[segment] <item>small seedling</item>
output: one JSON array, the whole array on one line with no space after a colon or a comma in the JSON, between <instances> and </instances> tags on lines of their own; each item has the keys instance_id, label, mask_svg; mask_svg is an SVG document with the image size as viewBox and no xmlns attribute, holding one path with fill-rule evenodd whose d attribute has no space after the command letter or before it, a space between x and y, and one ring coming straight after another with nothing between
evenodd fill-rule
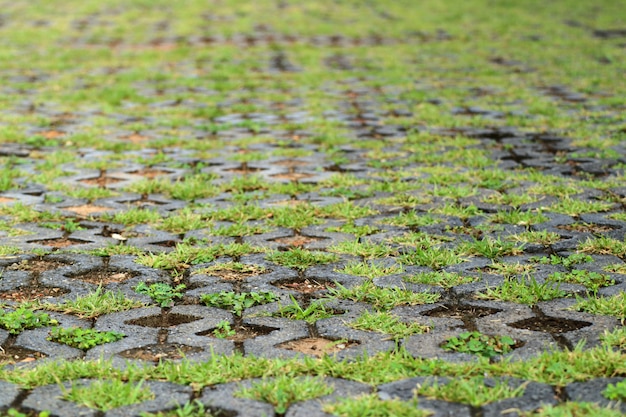
<instances>
[{"instance_id":1,"label":"small seedling","mask_svg":"<svg viewBox=\"0 0 626 417\"><path fill-rule=\"evenodd\" d=\"M21 306L10 313L0 309L0 326L6 330L11 334L18 334L28 329L50 326L54 326L59 325L57 321L50 318L48 314L35 312L23 306Z\"/></svg>"},{"instance_id":2,"label":"small seedling","mask_svg":"<svg viewBox=\"0 0 626 417\"><path fill-rule=\"evenodd\" d=\"M315 300L311 302L307 308L302 308L292 295L291 298L292 303L285 306L281 306L277 312L272 315L275 317L282 317L294 320L304 320L310 323L314 323L318 320L331 317L335 315L335 312L330 308L326 306L328 300Z\"/></svg>"},{"instance_id":3,"label":"small seedling","mask_svg":"<svg viewBox=\"0 0 626 417\"><path fill-rule=\"evenodd\" d=\"M262 401L273 405L277 414L284 414L291 404L302 401L305 401L333 393L333 388L325 383L322 379L309 377L299 378L296 382L292 376L283 375L271 380L258 382L253 384L250 388L241 388L235 394L236 397L245 398L249 398Z\"/></svg>"},{"instance_id":4,"label":"small seedling","mask_svg":"<svg viewBox=\"0 0 626 417\"><path fill-rule=\"evenodd\" d=\"M241 316L244 310L253 306L266 304L278 300L278 297L274 294L270 292L253 292L245 293L225 292L223 291L219 293L207 294L201 295L201 301L206 305L210 307L215 307L230 310L234 315Z\"/></svg>"},{"instance_id":5,"label":"small seedling","mask_svg":"<svg viewBox=\"0 0 626 417\"><path fill-rule=\"evenodd\" d=\"M514 347L516 343L510 336L490 336L474 331L461 333L458 337L453 337L448 340L442 345L443 349L457 352L474 354L490 358L499 355L509 353Z\"/></svg>"},{"instance_id":6,"label":"small seedling","mask_svg":"<svg viewBox=\"0 0 626 417\"><path fill-rule=\"evenodd\" d=\"M236 331L231 328L231 323L225 320L223 320L218 323L216 327L213 331L213 334L216 338L223 339L236 335Z\"/></svg>"},{"instance_id":7,"label":"small seedling","mask_svg":"<svg viewBox=\"0 0 626 417\"><path fill-rule=\"evenodd\" d=\"M179 299L183 297L182 291L187 287L183 284L180 284L174 287L166 283L155 283L148 286L143 281L136 286L135 291L138 293L147 295L154 301L162 307L171 307L174 303L174 297Z\"/></svg>"},{"instance_id":8,"label":"small seedling","mask_svg":"<svg viewBox=\"0 0 626 417\"><path fill-rule=\"evenodd\" d=\"M101 344L114 342L122 339L126 335L116 332L102 332L90 329L75 327L68 328L56 327L50 331L50 335L47 339L58 343L62 343L75 348L86 350Z\"/></svg>"},{"instance_id":9,"label":"small seedling","mask_svg":"<svg viewBox=\"0 0 626 417\"><path fill-rule=\"evenodd\" d=\"M604 397L614 401L626 401L626 380L621 381L615 384L608 384L606 388L602 393Z\"/></svg>"}]
</instances>

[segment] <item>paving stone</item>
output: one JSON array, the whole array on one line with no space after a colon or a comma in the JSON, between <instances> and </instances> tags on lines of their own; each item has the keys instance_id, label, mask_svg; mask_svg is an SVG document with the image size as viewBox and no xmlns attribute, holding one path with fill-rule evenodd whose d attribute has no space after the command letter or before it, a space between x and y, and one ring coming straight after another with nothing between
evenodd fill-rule
<instances>
[{"instance_id":1,"label":"paving stone","mask_svg":"<svg viewBox=\"0 0 626 417\"><path fill-rule=\"evenodd\" d=\"M19 386L5 381L0 381L0 410L6 409L10 407L17 399L20 394L21 390Z\"/></svg>"}]
</instances>

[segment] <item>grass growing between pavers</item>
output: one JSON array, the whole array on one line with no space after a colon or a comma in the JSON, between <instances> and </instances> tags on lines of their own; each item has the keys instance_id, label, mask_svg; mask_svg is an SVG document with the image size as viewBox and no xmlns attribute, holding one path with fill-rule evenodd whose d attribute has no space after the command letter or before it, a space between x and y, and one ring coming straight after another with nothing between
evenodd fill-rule
<instances>
[{"instance_id":1,"label":"grass growing between pavers","mask_svg":"<svg viewBox=\"0 0 626 417\"><path fill-rule=\"evenodd\" d=\"M206 362L160 363L154 367L110 371L107 361L34 363L31 369L11 367L16 358L0 356L9 365L0 371L0 378L28 388L80 378L112 377L115 381L168 380L200 387L258 377L334 376L375 385L413 376L452 376L473 389L484 376L511 376L558 386L599 377L624 376L623 333L606 334L603 345L550 351L522 362L479 359L465 364L410 357L401 344L406 336L440 331L435 325L401 321L393 310L450 301L495 300L533 306L559 298L576 299L568 312L626 319L621 278L626 272L624 167L625 163L624 5L619 2L467 2L297 1L285 2L237 0L212 4L193 0L174 5L163 0L45 1L6 4L0 30L3 46L0 58L0 286L2 328L13 335L57 323L45 311L97 321L103 315L145 306L118 291L101 288L79 296L47 301L41 281L47 271L16 273L12 265L61 254L94 256L104 264L128 256L139 266L154 269L165 282L132 285L166 312L173 306L203 303L246 319L246 308L279 300L279 310L270 316L315 323L338 314L325 304L344 299L372 307L346 325L398 342L395 351L341 361L333 358L292 360L218 356ZM255 281L271 269L270 262L307 281L309 270L359 279L353 286L335 283L321 295L297 295L290 304L273 293L255 290ZM336 415L410 415L411 404L363 396L332 405ZM570 400L526 415L610 415L613 411ZM304 400L285 380L259 394L285 412L288 404L270 400L275 393ZM236 275L232 291L199 291L204 273L224 284ZM379 280L398 275L406 285L432 286L433 292L379 286ZM204 414L203 405L191 402L177 411L178 415ZM457 402L482 405L478 388ZM217 333L230 336L236 325L224 320ZM27 286L41 299L18 300ZM252 255L264 260L263 267L244 260ZM448 399L442 390L427 395ZM479 287L490 276L498 282Z\"/></svg>"}]
</instances>

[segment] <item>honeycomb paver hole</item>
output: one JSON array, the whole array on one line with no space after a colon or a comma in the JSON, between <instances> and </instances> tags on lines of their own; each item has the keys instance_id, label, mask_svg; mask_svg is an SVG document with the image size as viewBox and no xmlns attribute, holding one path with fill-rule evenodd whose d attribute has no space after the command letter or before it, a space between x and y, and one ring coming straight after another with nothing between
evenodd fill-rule
<instances>
[{"instance_id":1,"label":"honeycomb paver hole","mask_svg":"<svg viewBox=\"0 0 626 417\"><path fill-rule=\"evenodd\" d=\"M0 204L5 203L9 203L15 201L15 199L13 198L4 197L0 197Z\"/></svg>"},{"instance_id":2,"label":"honeycomb paver hole","mask_svg":"<svg viewBox=\"0 0 626 417\"><path fill-rule=\"evenodd\" d=\"M315 176L312 174L310 174L294 172L292 173L287 173L277 174L270 176L273 178L288 180L293 181L297 181L302 179L309 178Z\"/></svg>"},{"instance_id":3,"label":"honeycomb paver hole","mask_svg":"<svg viewBox=\"0 0 626 417\"><path fill-rule=\"evenodd\" d=\"M246 271L234 271L226 269L222 270L211 271L209 274L213 276L216 276L223 280L230 281L242 281L250 277L266 274L272 272L272 270L258 267L260 268L252 268Z\"/></svg>"},{"instance_id":4,"label":"honeycomb paver hole","mask_svg":"<svg viewBox=\"0 0 626 417\"><path fill-rule=\"evenodd\" d=\"M272 241L288 246L292 246L299 247L315 242L322 240L326 240L327 238L312 237L308 236L298 235L289 237L285 237L274 239Z\"/></svg>"},{"instance_id":5,"label":"honeycomb paver hole","mask_svg":"<svg viewBox=\"0 0 626 417\"><path fill-rule=\"evenodd\" d=\"M274 331L279 330L278 328L256 325L243 324L231 327L235 331L235 335L230 336L224 338L235 342L242 342L246 340L255 338L259 336L267 335ZM211 329L196 334L200 336L216 337L214 331L218 329Z\"/></svg>"},{"instance_id":6,"label":"honeycomb paver hole","mask_svg":"<svg viewBox=\"0 0 626 417\"><path fill-rule=\"evenodd\" d=\"M180 359L189 354L197 353L203 351L203 348L174 343L165 343L163 344L157 344L147 345L142 347L130 349L120 352L119 355L128 359L135 359L156 362L163 359L168 359L173 360Z\"/></svg>"},{"instance_id":7,"label":"honeycomb paver hole","mask_svg":"<svg viewBox=\"0 0 626 417\"><path fill-rule=\"evenodd\" d=\"M26 363L35 361L47 357L44 353L18 346L9 346L11 347L4 348L0 347L0 363Z\"/></svg>"},{"instance_id":8,"label":"honeycomb paver hole","mask_svg":"<svg viewBox=\"0 0 626 417\"><path fill-rule=\"evenodd\" d=\"M308 163L301 161L288 159L286 160L282 160L275 163L275 165L281 166L292 167L302 166L309 165Z\"/></svg>"},{"instance_id":9,"label":"honeycomb paver hole","mask_svg":"<svg viewBox=\"0 0 626 417\"><path fill-rule=\"evenodd\" d=\"M92 270L78 275L74 275L70 276L71 278L78 279L85 282L98 285L104 285L112 283L120 283L125 281L137 275L136 273L123 271L107 270L101 270Z\"/></svg>"},{"instance_id":10,"label":"honeycomb paver hole","mask_svg":"<svg viewBox=\"0 0 626 417\"><path fill-rule=\"evenodd\" d=\"M172 313L167 314L155 315L143 317L125 322L125 324L154 328L165 328L193 322L201 319L201 317L191 315Z\"/></svg>"},{"instance_id":11,"label":"honeycomb paver hole","mask_svg":"<svg viewBox=\"0 0 626 417\"><path fill-rule=\"evenodd\" d=\"M236 168L227 169L224 171L229 172L235 174L245 174L257 172L262 170L263 169L252 167L250 167L245 164L243 164Z\"/></svg>"},{"instance_id":12,"label":"honeycomb paver hole","mask_svg":"<svg viewBox=\"0 0 626 417\"><path fill-rule=\"evenodd\" d=\"M149 139L148 137L140 134L135 133L126 136L122 136L121 139L128 141L134 144L142 143L143 142Z\"/></svg>"},{"instance_id":13,"label":"honeycomb paver hole","mask_svg":"<svg viewBox=\"0 0 626 417\"><path fill-rule=\"evenodd\" d=\"M6 291L0 293L0 299L5 300L18 301L18 302L44 299L58 297L71 292L68 290L63 288L55 287L31 286L26 287L18 287L17 289Z\"/></svg>"},{"instance_id":14,"label":"honeycomb paver hole","mask_svg":"<svg viewBox=\"0 0 626 417\"><path fill-rule=\"evenodd\" d=\"M555 226L559 229L573 232L590 233L604 233L609 232L616 229L616 227L606 225L590 224L586 224L577 223L573 224Z\"/></svg>"},{"instance_id":15,"label":"honeycomb paver hole","mask_svg":"<svg viewBox=\"0 0 626 417\"><path fill-rule=\"evenodd\" d=\"M38 259L36 260L25 260L21 262L10 265L7 269L12 270L28 271L37 274L69 265L69 264L65 262Z\"/></svg>"},{"instance_id":16,"label":"honeycomb paver hole","mask_svg":"<svg viewBox=\"0 0 626 417\"><path fill-rule=\"evenodd\" d=\"M340 352L348 348L358 345L360 343L356 341L339 341L318 337L311 337L307 338L295 340L282 343L276 346L276 347L309 355L321 357L329 353L329 355Z\"/></svg>"},{"instance_id":17,"label":"honeycomb paver hole","mask_svg":"<svg viewBox=\"0 0 626 417\"><path fill-rule=\"evenodd\" d=\"M551 317L533 317L527 319L508 324L508 326L516 328L549 333L554 334L566 333L567 332L577 330L592 325L588 322L574 320Z\"/></svg>"},{"instance_id":18,"label":"honeycomb paver hole","mask_svg":"<svg viewBox=\"0 0 626 417\"><path fill-rule=\"evenodd\" d=\"M485 307L466 305L447 305L447 304L424 313L425 316L434 317L439 317L459 319L474 319L479 318L500 312L498 309Z\"/></svg>"},{"instance_id":19,"label":"honeycomb paver hole","mask_svg":"<svg viewBox=\"0 0 626 417\"><path fill-rule=\"evenodd\" d=\"M117 183L122 181L122 180L115 178L107 176L100 176L100 177L81 180L78 182L80 182L84 184L97 186L101 187L105 187L108 185Z\"/></svg>"},{"instance_id":20,"label":"honeycomb paver hole","mask_svg":"<svg viewBox=\"0 0 626 417\"><path fill-rule=\"evenodd\" d=\"M39 240L30 241L28 242L36 243L41 245L50 246L57 249L71 246L75 245L88 243L88 242L81 240L62 237L62 238Z\"/></svg>"},{"instance_id":21,"label":"honeycomb paver hole","mask_svg":"<svg viewBox=\"0 0 626 417\"><path fill-rule=\"evenodd\" d=\"M91 214L103 212L112 210L111 208L100 206L86 204L84 205L67 207L65 210L73 212L80 216L88 217Z\"/></svg>"},{"instance_id":22,"label":"honeycomb paver hole","mask_svg":"<svg viewBox=\"0 0 626 417\"><path fill-rule=\"evenodd\" d=\"M168 175L172 173L169 171L152 168L145 168L143 169L130 172L130 174L141 176L150 179L156 178L164 175Z\"/></svg>"},{"instance_id":23,"label":"honeycomb paver hole","mask_svg":"<svg viewBox=\"0 0 626 417\"><path fill-rule=\"evenodd\" d=\"M305 294L308 294L327 289L337 287L334 283L331 282L313 279L292 279L290 280L283 280L272 283L272 285L282 289L294 291Z\"/></svg>"}]
</instances>

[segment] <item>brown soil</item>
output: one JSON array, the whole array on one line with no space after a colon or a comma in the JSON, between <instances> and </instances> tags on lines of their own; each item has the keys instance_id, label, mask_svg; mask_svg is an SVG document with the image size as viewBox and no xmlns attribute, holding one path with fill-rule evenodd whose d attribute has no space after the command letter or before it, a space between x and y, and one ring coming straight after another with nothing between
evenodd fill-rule
<instances>
[{"instance_id":1,"label":"brown soil","mask_svg":"<svg viewBox=\"0 0 626 417\"><path fill-rule=\"evenodd\" d=\"M259 168L248 167L248 166L242 164L240 167L226 170L224 171L236 174L246 174L248 173L261 171L261 169Z\"/></svg>"},{"instance_id":2,"label":"brown soil","mask_svg":"<svg viewBox=\"0 0 626 417\"><path fill-rule=\"evenodd\" d=\"M65 132L55 130L52 130L48 131L41 132L37 135L45 137L47 139L55 139L60 137L65 136Z\"/></svg>"},{"instance_id":3,"label":"brown soil","mask_svg":"<svg viewBox=\"0 0 626 417\"><path fill-rule=\"evenodd\" d=\"M16 270L27 271L32 272L36 274L68 265L67 263L58 261L53 261L43 260L37 259L39 260L25 260L11 265L6 269L12 270Z\"/></svg>"},{"instance_id":4,"label":"brown soil","mask_svg":"<svg viewBox=\"0 0 626 417\"><path fill-rule=\"evenodd\" d=\"M58 238L56 239L40 240L32 241L28 241L30 242L53 247L54 248L63 248L74 245L88 243L81 240L66 238Z\"/></svg>"},{"instance_id":5,"label":"brown soil","mask_svg":"<svg viewBox=\"0 0 626 417\"><path fill-rule=\"evenodd\" d=\"M187 354L201 352L202 348L189 346L178 344L171 344L167 343L165 344L159 344L149 345L139 348L134 348L121 352L119 355L125 358L143 360L156 362L163 359L167 359L174 360L183 358Z\"/></svg>"},{"instance_id":6,"label":"brown soil","mask_svg":"<svg viewBox=\"0 0 626 417\"><path fill-rule=\"evenodd\" d=\"M229 281L242 281L250 277L268 273L272 270L263 269L263 270L260 269L257 271L241 272L225 270L219 271L212 271L206 273L212 276L216 276L224 280Z\"/></svg>"},{"instance_id":7,"label":"brown soil","mask_svg":"<svg viewBox=\"0 0 626 417\"><path fill-rule=\"evenodd\" d=\"M122 181L122 180L115 178L107 176L100 176L100 177L81 180L79 182L90 185L96 185L100 187L105 187L110 184L114 184Z\"/></svg>"},{"instance_id":8,"label":"brown soil","mask_svg":"<svg viewBox=\"0 0 626 417\"><path fill-rule=\"evenodd\" d=\"M97 270L93 270L86 273L80 275L72 276L70 277L89 283L99 285L105 285L111 283L119 283L127 280L136 275L130 272L117 271Z\"/></svg>"},{"instance_id":9,"label":"brown soil","mask_svg":"<svg viewBox=\"0 0 626 417\"><path fill-rule=\"evenodd\" d=\"M112 210L111 208L86 204L86 205L67 207L65 210L73 212L81 216L87 216L94 213L102 212Z\"/></svg>"},{"instance_id":10,"label":"brown soil","mask_svg":"<svg viewBox=\"0 0 626 417\"><path fill-rule=\"evenodd\" d=\"M294 173L290 173L278 174L272 175L273 178L284 179L292 181L297 181L305 178L309 178L315 176L312 174L308 174L304 173L292 172Z\"/></svg>"},{"instance_id":11,"label":"brown soil","mask_svg":"<svg viewBox=\"0 0 626 417\"><path fill-rule=\"evenodd\" d=\"M5 203L7 203L15 201L15 199L6 197L0 197L0 204Z\"/></svg>"},{"instance_id":12,"label":"brown soil","mask_svg":"<svg viewBox=\"0 0 626 417\"><path fill-rule=\"evenodd\" d=\"M308 165L308 163L302 161L287 159L288 160L283 160L275 163L275 165L290 167L292 167Z\"/></svg>"},{"instance_id":13,"label":"brown soil","mask_svg":"<svg viewBox=\"0 0 626 417\"><path fill-rule=\"evenodd\" d=\"M232 329L236 332L235 335L229 336L224 339L230 340L236 342L242 342L248 339L252 339L260 336L269 334L274 331L279 329L270 327L263 326L249 325L245 325L233 326ZM198 335L203 336L216 337L214 333L216 329L212 329L204 332L198 333Z\"/></svg>"},{"instance_id":14,"label":"brown soil","mask_svg":"<svg viewBox=\"0 0 626 417\"><path fill-rule=\"evenodd\" d=\"M16 346L12 346L5 349L0 348L0 363L23 363L32 362L38 359L47 357L46 355L40 352Z\"/></svg>"},{"instance_id":15,"label":"brown soil","mask_svg":"<svg viewBox=\"0 0 626 417\"><path fill-rule=\"evenodd\" d=\"M545 332L553 334L558 334L580 329L592 325L588 322L580 321L550 317L534 317L507 325L519 329L525 329L535 331Z\"/></svg>"},{"instance_id":16,"label":"brown soil","mask_svg":"<svg viewBox=\"0 0 626 417\"><path fill-rule=\"evenodd\" d=\"M334 288L336 285L330 282L320 281L306 279L304 280L297 280L293 281L283 282L274 283L274 285L282 289L290 290L306 294L312 293L330 288Z\"/></svg>"},{"instance_id":17,"label":"brown soil","mask_svg":"<svg viewBox=\"0 0 626 417\"><path fill-rule=\"evenodd\" d=\"M121 139L126 140L130 142L135 144L143 142L149 139L147 138L149 137L135 133L127 136L121 137Z\"/></svg>"},{"instance_id":18,"label":"brown soil","mask_svg":"<svg viewBox=\"0 0 626 417\"><path fill-rule=\"evenodd\" d=\"M170 314L154 315L132 320L125 322L127 324L155 328L164 328L171 327L196 321L202 318L190 315L171 313Z\"/></svg>"},{"instance_id":19,"label":"brown soil","mask_svg":"<svg viewBox=\"0 0 626 417\"><path fill-rule=\"evenodd\" d=\"M28 287L20 287L15 290L5 291L0 293L0 299L22 302L23 301L29 301L57 297L69 292L68 290L57 287L45 287L32 286Z\"/></svg>"},{"instance_id":20,"label":"brown soil","mask_svg":"<svg viewBox=\"0 0 626 417\"><path fill-rule=\"evenodd\" d=\"M303 204L307 204L307 202L302 200L282 200L275 202L271 203L271 205L276 206L295 206Z\"/></svg>"},{"instance_id":21,"label":"brown soil","mask_svg":"<svg viewBox=\"0 0 626 417\"><path fill-rule=\"evenodd\" d=\"M478 318L497 313L501 311L497 309L467 305L445 305L424 313L424 315L432 317L442 317L459 319Z\"/></svg>"},{"instance_id":22,"label":"brown soil","mask_svg":"<svg viewBox=\"0 0 626 417\"><path fill-rule=\"evenodd\" d=\"M328 339L319 337L312 337L283 343L276 346L279 348L298 352L318 357L328 354L333 354L341 351L353 346L358 345L358 342L339 342Z\"/></svg>"},{"instance_id":23,"label":"brown soil","mask_svg":"<svg viewBox=\"0 0 626 417\"><path fill-rule=\"evenodd\" d=\"M282 244L287 245L299 247L317 241L324 240L324 238L310 237L309 236L295 235L296 236L275 239L274 241Z\"/></svg>"},{"instance_id":24,"label":"brown soil","mask_svg":"<svg viewBox=\"0 0 626 417\"><path fill-rule=\"evenodd\" d=\"M601 233L610 231L615 229L613 227L604 225L584 224L572 224L568 225L564 225L558 226L556 227L563 230L589 233Z\"/></svg>"},{"instance_id":25,"label":"brown soil","mask_svg":"<svg viewBox=\"0 0 626 417\"><path fill-rule=\"evenodd\" d=\"M143 176L143 177L151 179L156 178L160 176L167 175L171 173L170 171L162 170L151 168L145 168L140 170L131 172L129 173L136 175Z\"/></svg>"}]
</instances>

